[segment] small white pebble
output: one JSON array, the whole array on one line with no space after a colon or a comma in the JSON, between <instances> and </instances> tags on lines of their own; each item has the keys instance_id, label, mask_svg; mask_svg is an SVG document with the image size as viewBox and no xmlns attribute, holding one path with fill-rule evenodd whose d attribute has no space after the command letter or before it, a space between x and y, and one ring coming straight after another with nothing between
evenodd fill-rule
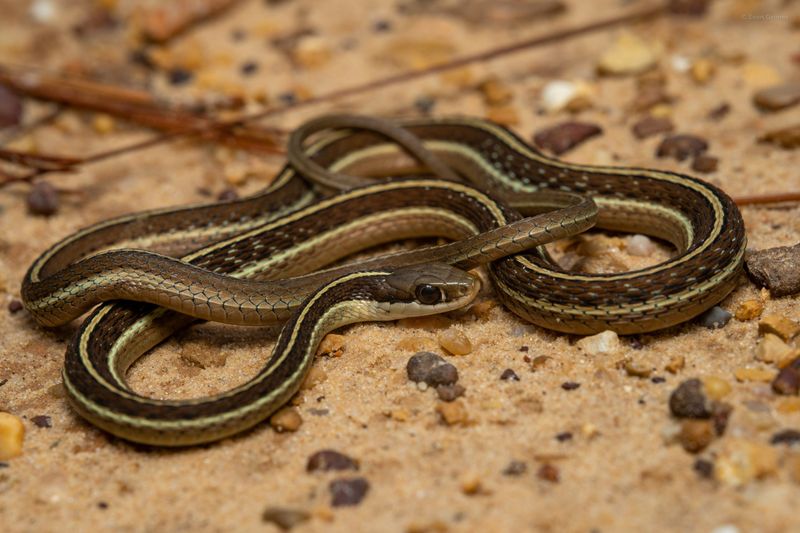
<instances>
[{"instance_id":1,"label":"small white pebble","mask_svg":"<svg viewBox=\"0 0 800 533\"><path fill-rule=\"evenodd\" d=\"M670 60L671 65L673 69L677 72L682 73L687 72L691 67L692 63L689 58L681 55L673 55Z\"/></svg>"},{"instance_id":2,"label":"small white pebble","mask_svg":"<svg viewBox=\"0 0 800 533\"><path fill-rule=\"evenodd\" d=\"M620 349L620 343L618 335L614 331L607 330L598 334L583 338L576 342L577 346L589 355L599 355L613 353Z\"/></svg>"},{"instance_id":3,"label":"small white pebble","mask_svg":"<svg viewBox=\"0 0 800 533\"><path fill-rule=\"evenodd\" d=\"M649 237L639 234L631 236L627 239L627 244L626 248L629 253L634 256L644 257L652 255L656 250L655 244Z\"/></svg>"},{"instance_id":4,"label":"small white pebble","mask_svg":"<svg viewBox=\"0 0 800 533\"><path fill-rule=\"evenodd\" d=\"M739 530L737 526L730 524L726 524L724 525L718 526L713 529L710 533L739 533Z\"/></svg>"},{"instance_id":5,"label":"small white pebble","mask_svg":"<svg viewBox=\"0 0 800 533\"><path fill-rule=\"evenodd\" d=\"M547 83L544 87L541 94L544 107L549 111L557 111L565 107L572 99L575 95L577 90L576 84L569 81L558 80Z\"/></svg>"},{"instance_id":6,"label":"small white pebble","mask_svg":"<svg viewBox=\"0 0 800 533\"><path fill-rule=\"evenodd\" d=\"M49 22L55 18L56 12L54 3L50 0L36 0L31 4L29 13L34 20L41 23Z\"/></svg>"}]
</instances>

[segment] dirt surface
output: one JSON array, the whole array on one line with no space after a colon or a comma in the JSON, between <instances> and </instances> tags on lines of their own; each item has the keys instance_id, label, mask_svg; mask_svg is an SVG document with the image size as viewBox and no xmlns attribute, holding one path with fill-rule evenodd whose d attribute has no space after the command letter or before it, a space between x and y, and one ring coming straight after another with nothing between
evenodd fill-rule
<instances>
[{"instance_id":1,"label":"dirt surface","mask_svg":"<svg viewBox=\"0 0 800 533\"><path fill-rule=\"evenodd\" d=\"M78 418L65 399L60 374L65 345L79 323L51 331L37 326L23 309L12 313L26 269L50 244L89 224L136 210L210 201L229 187L244 195L263 188L284 163L283 158L179 139L45 177L60 190L58 211L49 217L31 214L26 206L29 184L3 185L0 194L0 409L23 419L26 433L22 455L0 463L0 521L3 531L277 531L262 515L269 508L293 509L306 518L294 531L637 531L775 532L800 529L796 506L800 480L798 445L769 444L776 433L800 426L799 398L774 394L769 384L778 367L758 359L759 318L733 319L722 329L708 329L695 322L621 342L609 352L598 353L578 338L529 326L500 306L488 304L438 320L346 327L343 355L316 360L325 378L294 400L303 423L297 431L278 433L267 422L240 436L211 445L181 450L145 449L111 437ZM800 190L800 150L757 141L768 132L800 124L799 105L764 112L752 100L761 89L800 79L800 6L793 2L744 0L714 2L703 16L665 15L598 31L349 97L284 111L258 123L287 130L322 112L347 111L395 116L462 114L494 118L529 140L542 129L571 119L599 126L603 131L561 155L571 162L663 168L702 176L735 197ZM543 14L523 1L243 1L163 44L142 44L143 11L153 2L0 2L0 64L39 68L150 92L169 105L203 105L226 117L263 110L519 41L646 8L645 2L567 0L562 11ZM169 340L134 366L129 377L135 390L162 398L194 397L225 390L253 375L269 356L276 331L202 325ZM82 157L150 138L153 131L106 115L66 108L40 126L25 127L54 112L53 104L25 99L22 126L0 130L0 140L6 148ZM732 409L725 428L700 452L690 453L677 441L693 429L669 413L669 396L679 383L699 377ZM670 253L660 244L648 259L631 255L629 237L595 232L590 240L563 244L560 251L589 271L631 269ZM686 161L655 157L666 132L639 139L631 128L648 115L670 119L676 133L701 136L718 162L716 171L700 174ZM752 250L800 242L800 207L791 204L742 208ZM420 348L436 351L457 367L465 395L449 405L407 379L406 362ZM733 313L751 299L764 303L761 316L778 315L800 321L799 297L772 298L743 277L740 287L720 305ZM310 455L331 448L358 461L359 471L306 472ZM365 497L354 506L334 506L330 483L361 477L369 484ZM615 46L623 46L623 71L644 55L644 72L597 73L603 56ZM447 329L465 333L474 347L466 356L447 356L436 339ZM566 109L553 109L546 95L557 79L581 88ZM191 362L206 354L220 365L201 368ZM245 107L220 111L219 106L238 97ZM511 368L519 379L500 379ZM494 302L490 290L479 301ZM650 103L647 91L662 93Z\"/></svg>"}]
</instances>

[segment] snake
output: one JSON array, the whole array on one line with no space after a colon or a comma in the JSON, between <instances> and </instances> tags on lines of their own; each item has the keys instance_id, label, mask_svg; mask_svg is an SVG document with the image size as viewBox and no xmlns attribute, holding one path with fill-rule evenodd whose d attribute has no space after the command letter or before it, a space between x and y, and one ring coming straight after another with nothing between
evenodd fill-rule
<instances>
[{"instance_id":1,"label":"snake","mask_svg":"<svg viewBox=\"0 0 800 533\"><path fill-rule=\"evenodd\" d=\"M80 415L106 431L131 441L171 446L208 442L243 431L269 416L300 388L323 333L354 321L379 320L436 312L466 305L477 293L462 271L486 264L498 298L515 314L543 327L566 333L587 334L609 329L625 334L654 331L687 321L726 296L738 284L746 242L740 213L726 193L702 180L670 171L572 164L544 155L501 126L477 118L431 118L388 122L368 117L338 115L319 118L298 129L289 142L289 164L261 194L233 201L141 212L95 224L53 245L34 262L23 280L22 300L36 321L48 327L68 322L99 303L68 345L62 376L69 400ZM178 329L199 319L254 325L286 322L267 365L246 384L216 396L189 400L161 400L138 395L126 384L125 373L138 358ZM565 271L551 258L543 244L586 230L594 224L603 229L651 234L673 244L678 253L665 262L636 271L611 274L588 274ZM334 262L366 248L401 238L445 236L454 242L331 267ZM395 279L410 280L402 290L414 300L397 298ZM459 280L457 297L445 290L447 279ZM438 271L439 287L422 274ZM402 176L385 182L365 181L383 176ZM416 289L438 296L431 299Z\"/></svg>"}]
</instances>

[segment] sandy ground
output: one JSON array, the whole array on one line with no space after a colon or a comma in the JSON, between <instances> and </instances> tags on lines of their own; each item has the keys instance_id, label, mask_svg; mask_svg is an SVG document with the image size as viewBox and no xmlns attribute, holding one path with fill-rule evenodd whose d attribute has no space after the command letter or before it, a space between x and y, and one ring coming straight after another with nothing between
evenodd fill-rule
<instances>
[{"instance_id":1,"label":"sandy ground","mask_svg":"<svg viewBox=\"0 0 800 533\"><path fill-rule=\"evenodd\" d=\"M458 367L468 423L450 426L440 420L435 391L421 391L406 378L405 364L417 345L444 354L436 339L441 330L397 324L358 325L345 329L346 346L342 357L322 357L315 363L328 377L296 399L303 424L296 432L277 433L266 423L243 435L208 446L174 451L135 447L91 427L71 411L59 382L65 344L78 324L52 331L36 326L25 313L7 310L30 263L49 245L85 225L131 211L203 201L232 185L243 195L262 188L283 163L281 156L259 156L182 140L91 164L74 174L54 174L47 179L65 190L58 213L48 218L26 212L26 184L0 188L0 408L24 419L27 432L22 456L0 463L0 522L4 531L274 531L261 515L269 507L295 508L310 515L295 531L786 531L800 528L796 507L800 479L797 452L768 442L777 431L800 427L797 405L772 393L768 383L734 379L736 369L755 367L775 372L775 367L756 361L757 320L733 321L717 331L692 323L636 339L644 346L635 350L625 338L613 353L590 355L571 337L528 326L499 305L478 318L470 312L450 316L444 327L462 331L475 345L470 355L446 358ZM570 118L601 125L603 133L563 155L568 161L666 168L690 173L687 163L654 157L660 136L637 140L630 128L642 115L629 110L637 92L637 76L597 77L597 58L626 30L654 44L673 101L663 107L679 131L704 137L719 160L718 171L705 176L733 196L800 190L800 152L755 142L766 131L798 123L798 107L767 114L756 109L750 99L762 85L799 78L797 4L777 1L719 1L703 18L664 18L590 34L444 74L278 115L263 124L289 129L315 114L337 110L415 116L421 96L434 99L433 113L486 116L492 112L477 85L493 76L512 93L513 129L529 140L534 131ZM439 61L640 8L643 2L568 2L564 14L476 23L468 18L475 8L444 9L454 2L431 2L442 10L423 9L425 2L288 0L274 3L251 0L153 50L160 65L192 67L194 78L178 88L170 85L161 68L149 74L128 60L136 41L129 24L78 35L70 29L94 7L116 3L115 13L127 21L133 2L1 2L0 62L83 72L108 82L148 88L171 102L195 102L210 95L243 94L250 112L281 101L287 93L317 95ZM275 331L203 325L166 342L131 369L133 388L157 397L192 397L228 389L254 373L270 354ZM718 376L733 388L723 400L734 407L726 431L700 454L691 454L667 438L677 425L667 406L669 393L686 378ZM111 132L96 115L67 110L51 123L12 139L10 147L81 156L149 137L152 132L117 120ZM800 241L799 207L743 208L750 247L756 250ZM554 79L583 80L592 87L591 106L572 117L568 112L542 112L541 88ZM358 475L367 479L370 491L357 506L332 507L329 482ZM308 456L322 449L335 449L359 461L360 471L306 473ZM632 269L638 260L615 247L626 240L596 236L595 255L610 254ZM800 319L797 296L766 300L764 313ZM715 71L704 84L675 66L708 57ZM734 312L743 301L764 297L746 280L721 306ZM736 463L743 472L731 479L718 471L705 478L694 469L698 458L712 465ZM186 362L194 353L219 353L223 366L201 369ZM627 357L653 370L647 378L631 376L617 364ZM49 112L50 105L27 102L25 122ZM732 110L723 120L708 120L708 113L726 101ZM258 62L257 72L244 78L239 71L247 61ZM664 366L681 355L686 366L672 374ZM526 464L519 475L503 474L513 460ZM291 43L291 34L310 28L315 34ZM31 418L48 415L52 427L36 427ZM530 361L544 354L552 359L534 371ZM777 461L761 469L751 466L764 455ZM499 380L506 368L516 371L520 381ZM54 16L40 19L43 4L54 5ZM276 38L294 54L294 62L275 44ZM560 387L566 381L581 384L575 391Z\"/></svg>"}]
</instances>

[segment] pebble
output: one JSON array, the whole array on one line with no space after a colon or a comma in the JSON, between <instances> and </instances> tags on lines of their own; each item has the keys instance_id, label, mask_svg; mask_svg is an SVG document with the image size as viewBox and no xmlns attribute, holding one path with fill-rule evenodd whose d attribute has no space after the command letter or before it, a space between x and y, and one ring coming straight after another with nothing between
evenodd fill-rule
<instances>
[{"instance_id":1,"label":"pebble","mask_svg":"<svg viewBox=\"0 0 800 533\"><path fill-rule=\"evenodd\" d=\"M286 432L292 432L297 431L302 424L302 418L295 407L284 407L272 415L269 420L270 425L279 433Z\"/></svg>"},{"instance_id":2,"label":"pebble","mask_svg":"<svg viewBox=\"0 0 800 533\"><path fill-rule=\"evenodd\" d=\"M8 306L8 310L10 314L15 314L23 309L23 305L21 301L17 299L13 299L9 302Z\"/></svg>"},{"instance_id":3,"label":"pebble","mask_svg":"<svg viewBox=\"0 0 800 533\"><path fill-rule=\"evenodd\" d=\"M268 523L272 523L282 530L287 531L300 524L310 519L310 514L304 510L280 507L269 507L262 512L262 521Z\"/></svg>"},{"instance_id":4,"label":"pebble","mask_svg":"<svg viewBox=\"0 0 800 533\"><path fill-rule=\"evenodd\" d=\"M571 441L573 438L573 434L570 432L562 432L557 434L556 434L555 438L558 442L562 442Z\"/></svg>"},{"instance_id":5,"label":"pebble","mask_svg":"<svg viewBox=\"0 0 800 533\"><path fill-rule=\"evenodd\" d=\"M569 381L568 381L561 384L561 388L566 391L570 391L578 389L580 387L580 383Z\"/></svg>"},{"instance_id":6,"label":"pebble","mask_svg":"<svg viewBox=\"0 0 800 533\"><path fill-rule=\"evenodd\" d=\"M732 389L729 382L722 378L714 376L707 376L702 379L705 395L712 400L718 401L729 394Z\"/></svg>"},{"instance_id":7,"label":"pebble","mask_svg":"<svg viewBox=\"0 0 800 533\"><path fill-rule=\"evenodd\" d=\"M696 378L692 378L684 381L674 390L670 396L669 403L670 410L673 415L679 418L709 418L712 413L712 408L711 401L706 397L704 386L701 380Z\"/></svg>"},{"instance_id":8,"label":"pebble","mask_svg":"<svg viewBox=\"0 0 800 533\"><path fill-rule=\"evenodd\" d=\"M318 356L340 357L344 352L346 347L345 344L345 337L346 336L332 333L328 333L321 341L317 350L316 355Z\"/></svg>"},{"instance_id":9,"label":"pebble","mask_svg":"<svg viewBox=\"0 0 800 533\"><path fill-rule=\"evenodd\" d=\"M312 389L319 384L327 380L327 373L321 368L317 366L312 366L304 380L299 390L308 390Z\"/></svg>"},{"instance_id":10,"label":"pebble","mask_svg":"<svg viewBox=\"0 0 800 533\"><path fill-rule=\"evenodd\" d=\"M783 444L789 446L800 445L800 431L793 429L787 429L778 432L773 435L770 440L770 443L774 445L779 444Z\"/></svg>"},{"instance_id":11,"label":"pebble","mask_svg":"<svg viewBox=\"0 0 800 533\"><path fill-rule=\"evenodd\" d=\"M167 76L169 83L174 86L178 86L185 85L192 81L194 77L194 73L191 71L180 67L176 67L169 70Z\"/></svg>"},{"instance_id":12,"label":"pebble","mask_svg":"<svg viewBox=\"0 0 800 533\"><path fill-rule=\"evenodd\" d=\"M797 358L788 365L780 370L778 374L772 382L771 387L775 393L783 395L797 395L800 391L800 358Z\"/></svg>"},{"instance_id":13,"label":"pebble","mask_svg":"<svg viewBox=\"0 0 800 533\"><path fill-rule=\"evenodd\" d=\"M734 369L733 375L738 381L745 382L770 382L775 376L774 371L765 369L749 367L741 367Z\"/></svg>"},{"instance_id":14,"label":"pebble","mask_svg":"<svg viewBox=\"0 0 800 533\"><path fill-rule=\"evenodd\" d=\"M460 488L461 492L467 495L475 495L481 492L482 488L482 480L480 474L473 472L468 472L461 477L460 484Z\"/></svg>"},{"instance_id":15,"label":"pebble","mask_svg":"<svg viewBox=\"0 0 800 533\"><path fill-rule=\"evenodd\" d=\"M466 355L472 352L473 346L468 337L462 332L456 329L451 328L438 335L438 341L441 347L449 353L453 355Z\"/></svg>"},{"instance_id":16,"label":"pebble","mask_svg":"<svg viewBox=\"0 0 800 533\"><path fill-rule=\"evenodd\" d=\"M648 257L656 252L656 246L653 240L648 237L648 236L640 234L636 234L627 238L626 247L626 251L633 256L642 257Z\"/></svg>"},{"instance_id":17,"label":"pebble","mask_svg":"<svg viewBox=\"0 0 800 533\"><path fill-rule=\"evenodd\" d=\"M502 473L503 475L515 477L523 475L527 470L527 464L524 462L516 460L512 460L503 470Z\"/></svg>"},{"instance_id":18,"label":"pebble","mask_svg":"<svg viewBox=\"0 0 800 533\"><path fill-rule=\"evenodd\" d=\"M734 314L737 320L742 321L750 320L759 317L763 311L764 305L762 301L758 299L751 299L742 302L736 310Z\"/></svg>"},{"instance_id":19,"label":"pebble","mask_svg":"<svg viewBox=\"0 0 800 533\"><path fill-rule=\"evenodd\" d=\"M346 455L331 449L325 449L314 453L308 459L306 467L307 472L327 471L336 470L334 471L350 470L359 471L359 465L358 461Z\"/></svg>"},{"instance_id":20,"label":"pebble","mask_svg":"<svg viewBox=\"0 0 800 533\"><path fill-rule=\"evenodd\" d=\"M746 83L751 87L755 89L759 89L777 85L782 82L782 77L775 68L769 65L755 62L747 62L742 65L742 75Z\"/></svg>"},{"instance_id":21,"label":"pebble","mask_svg":"<svg viewBox=\"0 0 800 533\"><path fill-rule=\"evenodd\" d=\"M693 470L701 477L707 479L712 478L714 470L714 465L711 461L704 459L697 459L693 465Z\"/></svg>"},{"instance_id":22,"label":"pebble","mask_svg":"<svg viewBox=\"0 0 800 533\"><path fill-rule=\"evenodd\" d=\"M417 111L422 115L426 115L430 114L433 110L436 104L435 98L428 96L419 96L414 101L414 106Z\"/></svg>"},{"instance_id":23,"label":"pebble","mask_svg":"<svg viewBox=\"0 0 800 533\"><path fill-rule=\"evenodd\" d=\"M800 333L800 323L780 315L770 314L762 317L759 323L758 329L760 334L772 334L776 335L785 341L790 341Z\"/></svg>"},{"instance_id":24,"label":"pebble","mask_svg":"<svg viewBox=\"0 0 800 533\"><path fill-rule=\"evenodd\" d=\"M491 313L491 311L497 307L497 302L493 300L484 300L475 304L470 307L470 311L477 319L482 320L489 320Z\"/></svg>"},{"instance_id":25,"label":"pebble","mask_svg":"<svg viewBox=\"0 0 800 533\"><path fill-rule=\"evenodd\" d=\"M247 61L240 66L240 71L242 75L246 76L250 76L258 72L259 68L259 64L254 61Z\"/></svg>"},{"instance_id":26,"label":"pebble","mask_svg":"<svg viewBox=\"0 0 800 533\"><path fill-rule=\"evenodd\" d=\"M203 369L212 368L220 368L226 365L227 354L221 351L201 349L186 349L180 353L180 359L188 365Z\"/></svg>"},{"instance_id":27,"label":"pebble","mask_svg":"<svg viewBox=\"0 0 800 533\"><path fill-rule=\"evenodd\" d=\"M491 106L486 113L486 118L490 121L506 126L515 126L520 124L520 117L515 107L511 106Z\"/></svg>"},{"instance_id":28,"label":"pebble","mask_svg":"<svg viewBox=\"0 0 800 533\"><path fill-rule=\"evenodd\" d=\"M31 418L31 422L36 426L40 428L51 428L52 424L51 417L44 415L38 415Z\"/></svg>"},{"instance_id":29,"label":"pebble","mask_svg":"<svg viewBox=\"0 0 800 533\"><path fill-rule=\"evenodd\" d=\"M227 187L220 192L217 196L217 200L221 202L228 202L236 200L239 198L239 195L235 188Z\"/></svg>"},{"instance_id":30,"label":"pebble","mask_svg":"<svg viewBox=\"0 0 800 533\"><path fill-rule=\"evenodd\" d=\"M710 60L703 58L697 60L691 65L690 74L695 82L702 85L708 83L714 75L716 70L715 65Z\"/></svg>"},{"instance_id":31,"label":"pebble","mask_svg":"<svg viewBox=\"0 0 800 533\"><path fill-rule=\"evenodd\" d=\"M621 346L618 335L609 329L600 333L591 336L580 338L575 344L578 348L590 355L600 355L614 353L618 351Z\"/></svg>"},{"instance_id":32,"label":"pebble","mask_svg":"<svg viewBox=\"0 0 800 533\"><path fill-rule=\"evenodd\" d=\"M730 312L719 306L714 306L699 316L698 319L699 324L710 329L718 329L724 327L730 320L734 316Z\"/></svg>"},{"instance_id":33,"label":"pebble","mask_svg":"<svg viewBox=\"0 0 800 533\"><path fill-rule=\"evenodd\" d=\"M619 35L615 42L602 54L597 65L598 71L603 74L620 75L636 74L653 68L657 61L657 55L655 49L636 36L628 32Z\"/></svg>"},{"instance_id":34,"label":"pebble","mask_svg":"<svg viewBox=\"0 0 800 533\"><path fill-rule=\"evenodd\" d=\"M25 428L22 420L18 417L6 412L0 412L0 461L5 461L21 455L23 451L23 444L25 433Z\"/></svg>"},{"instance_id":35,"label":"pebble","mask_svg":"<svg viewBox=\"0 0 800 533\"><path fill-rule=\"evenodd\" d=\"M324 66L333 58L333 53L325 38L319 36L311 35L300 40L291 52L291 57L296 64L307 69L316 69Z\"/></svg>"},{"instance_id":36,"label":"pebble","mask_svg":"<svg viewBox=\"0 0 800 533\"><path fill-rule=\"evenodd\" d=\"M19 125L22 119L23 111L23 103L20 97L14 92L9 89L0 83L0 129Z\"/></svg>"},{"instance_id":37,"label":"pebble","mask_svg":"<svg viewBox=\"0 0 800 533\"><path fill-rule=\"evenodd\" d=\"M436 389L438 396L441 400L447 402L451 402L464 395L465 391L464 387L458 384L451 384L449 385L438 385Z\"/></svg>"},{"instance_id":38,"label":"pebble","mask_svg":"<svg viewBox=\"0 0 800 533\"><path fill-rule=\"evenodd\" d=\"M633 134L639 139L643 139L658 134L670 132L674 130L674 124L669 118L663 117L658 117L648 116L638 121L633 125L632 130Z\"/></svg>"},{"instance_id":39,"label":"pebble","mask_svg":"<svg viewBox=\"0 0 800 533\"><path fill-rule=\"evenodd\" d=\"M31 188L27 196L26 200L28 211L33 214L47 216L53 215L58 211L59 205L59 195L57 190L48 181L36 181Z\"/></svg>"},{"instance_id":40,"label":"pebble","mask_svg":"<svg viewBox=\"0 0 800 533\"><path fill-rule=\"evenodd\" d=\"M731 440L726 442L724 447L717 457L714 470L716 479L721 482L731 486L741 486L751 481L772 475L777 471L778 463L778 455L777 450L769 445L742 440Z\"/></svg>"},{"instance_id":41,"label":"pebble","mask_svg":"<svg viewBox=\"0 0 800 533\"><path fill-rule=\"evenodd\" d=\"M705 154L700 154L694 158L691 168L697 172L706 173L711 173L716 171L718 167L719 159L716 157Z\"/></svg>"},{"instance_id":42,"label":"pebble","mask_svg":"<svg viewBox=\"0 0 800 533\"><path fill-rule=\"evenodd\" d=\"M507 368L501 373L500 379L504 381L520 381L519 377L513 369Z\"/></svg>"},{"instance_id":43,"label":"pebble","mask_svg":"<svg viewBox=\"0 0 800 533\"><path fill-rule=\"evenodd\" d=\"M576 82L561 80L556 80L548 83L542 88L541 97L543 107L547 112L554 113L563 110L567 110L575 112L591 107L592 103L592 98L594 91L592 87L586 83L581 81Z\"/></svg>"},{"instance_id":44,"label":"pebble","mask_svg":"<svg viewBox=\"0 0 800 533\"><path fill-rule=\"evenodd\" d=\"M713 109L708 113L708 118L712 120L717 121L721 120L728 115L731 110L731 106L728 102L724 102Z\"/></svg>"},{"instance_id":45,"label":"pebble","mask_svg":"<svg viewBox=\"0 0 800 533\"><path fill-rule=\"evenodd\" d=\"M468 414L465 406L460 400L456 400L448 403L441 403L436 406L436 411L440 416L442 421L448 426L459 425L466 425L468 421Z\"/></svg>"},{"instance_id":46,"label":"pebble","mask_svg":"<svg viewBox=\"0 0 800 533\"><path fill-rule=\"evenodd\" d=\"M758 360L769 363L776 363L781 367L796 355L795 350L786 344L779 336L772 333L765 333L756 348L755 358Z\"/></svg>"},{"instance_id":47,"label":"pebble","mask_svg":"<svg viewBox=\"0 0 800 533\"><path fill-rule=\"evenodd\" d=\"M599 135L603 132L602 128L593 124L581 122L569 121L539 131L535 134L533 139L535 144L542 148L550 151L556 155L561 155L592 137Z\"/></svg>"},{"instance_id":48,"label":"pebble","mask_svg":"<svg viewBox=\"0 0 800 533\"><path fill-rule=\"evenodd\" d=\"M698 453L707 447L716 437L713 422L709 420L687 419L682 422L678 440L683 448L688 452L693 453Z\"/></svg>"},{"instance_id":49,"label":"pebble","mask_svg":"<svg viewBox=\"0 0 800 533\"><path fill-rule=\"evenodd\" d=\"M368 480L362 477L337 479L330 482L329 486L329 490L331 494L331 505L334 507L358 505L363 500L370 488Z\"/></svg>"},{"instance_id":50,"label":"pebble","mask_svg":"<svg viewBox=\"0 0 800 533\"><path fill-rule=\"evenodd\" d=\"M548 362L553 360L553 358L549 356L544 355L540 355L530 360L530 370L533 372L540 370L547 366Z\"/></svg>"},{"instance_id":51,"label":"pebble","mask_svg":"<svg viewBox=\"0 0 800 533\"><path fill-rule=\"evenodd\" d=\"M771 296L776 297L786 296L800 292L800 271L797 267L800 262L800 243L792 246L780 247L757 251L747 254L745 263L748 274L756 283L769 289Z\"/></svg>"},{"instance_id":52,"label":"pebble","mask_svg":"<svg viewBox=\"0 0 800 533\"><path fill-rule=\"evenodd\" d=\"M496 77L491 77L478 85L478 89L481 91L485 103L490 106L498 106L508 104L513 98L513 92L510 87L500 79Z\"/></svg>"},{"instance_id":53,"label":"pebble","mask_svg":"<svg viewBox=\"0 0 800 533\"><path fill-rule=\"evenodd\" d=\"M650 376L654 370L651 366L639 361L630 358L626 358L623 364L624 369L629 376L642 378L646 378Z\"/></svg>"},{"instance_id":54,"label":"pebble","mask_svg":"<svg viewBox=\"0 0 800 533\"><path fill-rule=\"evenodd\" d=\"M116 128L114 118L106 113L99 113L95 114L92 120L92 126L95 131L100 134L108 134L113 132Z\"/></svg>"},{"instance_id":55,"label":"pebble","mask_svg":"<svg viewBox=\"0 0 800 533\"><path fill-rule=\"evenodd\" d=\"M673 374L675 374L681 370L685 367L685 356L674 356L665 366L665 370Z\"/></svg>"},{"instance_id":56,"label":"pebble","mask_svg":"<svg viewBox=\"0 0 800 533\"><path fill-rule=\"evenodd\" d=\"M785 109L800 103L800 82L791 82L769 87L762 89L754 94L753 101L756 106L763 111L777 111Z\"/></svg>"},{"instance_id":57,"label":"pebble","mask_svg":"<svg viewBox=\"0 0 800 533\"><path fill-rule=\"evenodd\" d=\"M456 367L435 353L427 352L420 352L410 357L406 366L407 375L410 380L416 383L424 382L430 386L450 385L458 382L458 372Z\"/></svg>"},{"instance_id":58,"label":"pebble","mask_svg":"<svg viewBox=\"0 0 800 533\"><path fill-rule=\"evenodd\" d=\"M558 483L560 479L560 473L559 469L555 466L549 463L543 463L537 471L537 477L543 480L553 483Z\"/></svg>"},{"instance_id":59,"label":"pebble","mask_svg":"<svg viewBox=\"0 0 800 533\"><path fill-rule=\"evenodd\" d=\"M794 125L782 129L772 130L767 132L759 138L759 142L775 145L785 149L792 149L800 147L800 125Z\"/></svg>"},{"instance_id":60,"label":"pebble","mask_svg":"<svg viewBox=\"0 0 800 533\"><path fill-rule=\"evenodd\" d=\"M703 139L696 136L684 134L672 135L664 139L659 145L656 152L657 157L661 158L666 157L674 158L678 161L683 161L690 157L694 157L704 152L708 149L708 143Z\"/></svg>"}]
</instances>

